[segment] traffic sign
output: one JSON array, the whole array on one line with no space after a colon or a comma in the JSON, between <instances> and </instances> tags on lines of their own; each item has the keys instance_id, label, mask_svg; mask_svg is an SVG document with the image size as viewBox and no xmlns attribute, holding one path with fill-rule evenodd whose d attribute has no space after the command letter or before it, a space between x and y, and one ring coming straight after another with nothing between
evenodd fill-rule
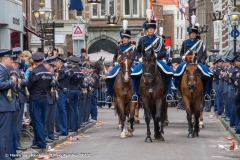
<instances>
[{"instance_id":1,"label":"traffic sign","mask_svg":"<svg viewBox=\"0 0 240 160\"><path fill-rule=\"evenodd\" d=\"M240 33L237 29L236 31L236 36L237 38L240 34ZM232 30L230 34L231 34L231 37L234 37L234 30Z\"/></svg>"},{"instance_id":2,"label":"traffic sign","mask_svg":"<svg viewBox=\"0 0 240 160\"><path fill-rule=\"evenodd\" d=\"M75 40L84 40L85 38L85 25L83 24L73 24L72 27L72 39Z\"/></svg>"}]
</instances>

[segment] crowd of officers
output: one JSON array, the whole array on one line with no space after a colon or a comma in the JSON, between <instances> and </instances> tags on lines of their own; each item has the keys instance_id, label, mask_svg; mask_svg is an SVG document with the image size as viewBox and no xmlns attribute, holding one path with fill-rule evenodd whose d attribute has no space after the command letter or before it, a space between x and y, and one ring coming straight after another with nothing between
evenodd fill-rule
<instances>
[{"instance_id":1,"label":"crowd of officers","mask_svg":"<svg viewBox=\"0 0 240 160\"><path fill-rule=\"evenodd\" d=\"M70 51L68 54L68 59L60 58L57 54L53 54L50 56L41 52L32 53L24 51L19 47L12 50L2 49L0 51L0 105L0 160L8 160L12 158L17 154L16 150L26 150L27 148L21 146L20 140L22 128L22 124L25 104L28 103L29 107L28 111L30 115L30 119L34 134L33 144L31 146L32 149L46 149L46 143L50 143L59 139L59 136L67 136L69 132L75 132L79 129L97 120L97 102L98 76L94 71L96 67L92 64L89 64L86 60L85 49L81 49L82 55L79 57L74 56Z\"/></svg>"},{"instance_id":2,"label":"crowd of officers","mask_svg":"<svg viewBox=\"0 0 240 160\"><path fill-rule=\"evenodd\" d=\"M236 96L238 92L238 82L240 67L240 56L238 55L234 57L229 57L221 58L214 62L215 67L212 70L212 71L214 75L214 89L216 92L214 99L214 110L216 113L227 121L229 121L231 127L235 128L236 132L236 134L240 134L240 131L239 120L235 111L235 106L234 104Z\"/></svg>"}]
</instances>

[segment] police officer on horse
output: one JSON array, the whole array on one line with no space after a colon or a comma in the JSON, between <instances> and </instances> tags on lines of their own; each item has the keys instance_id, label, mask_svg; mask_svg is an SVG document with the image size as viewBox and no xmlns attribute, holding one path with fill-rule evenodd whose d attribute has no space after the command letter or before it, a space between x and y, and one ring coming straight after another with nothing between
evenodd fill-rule
<instances>
[{"instance_id":1,"label":"police officer on horse","mask_svg":"<svg viewBox=\"0 0 240 160\"><path fill-rule=\"evenodd\" d=\"M156 36L155 32L156 28L156 22L155 20L151 20L151 13L152 11L148 9L147 13L148 15L148 21L146 21L143 25L148 34L140 38L137 49L136 50L132 56L132 59L135 59L135 57L142 57L141 53L144 49L146 53L147 52L153 50L154 50L155 54L157 58L157 64L158 68L165 78L165 83L167 94L165 99L169 102L173 100L173 99L171 91L171 78L173 77L173 73L172 70L163 60L166 56L167 51L164 44L164 39L160 37ZM142 62L140 62L135 68L132 73L131 76L132 77L134 81L134 85L136 85L138 89L139 83L142 72ZM138 95L138 90L136 90L136 95Z\"/></svg>"},{"instance_id":2,"label":"police officer on horse","mask_svg":"<svg viewBox=\"0 0 240 160\"><path fill-rule=\"evenodd\" d=\"M195 56L197 56L197 65L203 82L204 88L204 100L206 101L210 101L211 99L210 95L209 97L210 89L211 89L209 84L211 79L211 72L207 66L202 63L203 55L204 57L203 43L201 40L197 39L197 35L199 31L198 28L198 26L194 24L193 26L189 27L188 26L189 39L183 41L181 50L180 52L180 56L184 56L188 54L191 55L195 54ZM178 67L176 70L176 73L175 71L174 76L176 80L175 86L178 87L178 82L181 78L183 74L186 67L186 63L184 62L182 62Z\"/></svg>"},{"instance_id":3,"label":"police officer on horse","mask_svg":"<svg viewBox=\"0 0 240 160\"><path fill-rule=\"evenodd\" d=\"M124 20L123 23L123 31L120 32L121 39L121 43L120 41L119 44L116 49L115 56L114 54L113 62L115 65L111 71L109 73L106 79L107 87L108 88L107 93L107 97L106 101L107 103L111 103L112 101L113 87L115 79L118 74L120 70L120 66L118 63L118 59L121 58L119 52L129 52L133 50L135 50L135 43L134 41L130 41L131 37L131 31L129 30L127 30L127 24L128 24L127 20ZM138 99L136 94L137 90L135 85L133 85L134 93L135 93L132 97L132 102L137 102L137 98ZM132 68L134 68L134 64L132 64ZM133 61L133 63L135 59L134 57Z\"/></svg>"}]
</instances>

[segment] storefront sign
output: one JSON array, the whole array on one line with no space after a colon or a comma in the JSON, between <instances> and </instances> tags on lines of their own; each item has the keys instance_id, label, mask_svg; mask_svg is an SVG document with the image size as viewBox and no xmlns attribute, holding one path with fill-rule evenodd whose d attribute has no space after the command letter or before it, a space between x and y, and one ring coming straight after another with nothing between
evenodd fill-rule
<instances>
[{"instance_id":1,"label":"storefront sign","mask_svg":"<svg viewBox=\"0 0 240 160\"><path fill-rule=\"evenodd\" d=\"M20 25L20 18L14 18L13 16L13 24Z\"/></svg>"}]
</instances>

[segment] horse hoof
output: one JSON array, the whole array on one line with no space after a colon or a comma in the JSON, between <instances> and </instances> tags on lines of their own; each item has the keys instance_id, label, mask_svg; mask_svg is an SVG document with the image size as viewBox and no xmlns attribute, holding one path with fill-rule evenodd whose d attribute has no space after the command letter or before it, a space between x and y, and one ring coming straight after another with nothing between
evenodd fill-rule
<instances>
[{"instance_id":1,"label":"horse hoof","mask_svg":"<svg viewBox=\"0 0 240 160\"><path fill-rule=\"evenodd\" d=\"M128 132L133 132L134 130L134 128L132 129L129 127L127 128Z\"/></svg>"},{"instance_id":2,"label":"horse hoof","mask_svg":"<svg viewBox=\"0 0 240 160\"><path fill-rule=\"evenodd\" d=\"M120 138L124 139L122 138L126 138L126 134L122 134L121 133Z\"/></svg>"},{"instance_id":3,"label":"horse hoof","mask_svg":"<svg viewBox=\"0 0 240 160\"><path fill-rule=\"evenodd\" d=\"M133 133L131 132L127 132L126 135L128 137L132 137L133 135Z\"/></svg>"},{"instance_id":4,"label":"horse hoof","mask_svg":"<svg viewBox=\"0 0 240 160\"><path fill-rule=\"evenodd\" d=\"M195 134L196 137L199 137L199 133L197 131Z\"/></svg>"},{"instance_id":5,"label":"horse hoof","mask_svg":"<svg viewBox=\"0 0 240 160\"><path fill-rule=\"evenodd\" d=\"M190 133L188 134L188 138L194 138L194 134Z\"/></svg>"},{"instance_id":6,"label":"horse hoof","mask_svg":"<svg viewBox=\"0 0 240 160\"><path fill-rule=\"evenodd\" d=\"M139 120L135 120L134 123L135 124L140 124L140 121Z\"/></svg>"},{"instance_id":7,"label":"horse hoof","mask_svg":"<svg viewBox=\"0 0 240 160\"><path fill-rule=\"evenodd\" d=\"M151 137L146 137L145 142L149 142L148 143L152 142L152 141Z\"/></svg>"},{"instance_id":8,"label":"horse hoof","mask_svg":"<svg viewBox=\"0 0 240 160\"><path fill-rule=\"evenodd\" d=\"M154 134L153 140L160 140L162 136L160 135L162 134L156 134L158 135Z\"/></svg>"}]
</instances>

